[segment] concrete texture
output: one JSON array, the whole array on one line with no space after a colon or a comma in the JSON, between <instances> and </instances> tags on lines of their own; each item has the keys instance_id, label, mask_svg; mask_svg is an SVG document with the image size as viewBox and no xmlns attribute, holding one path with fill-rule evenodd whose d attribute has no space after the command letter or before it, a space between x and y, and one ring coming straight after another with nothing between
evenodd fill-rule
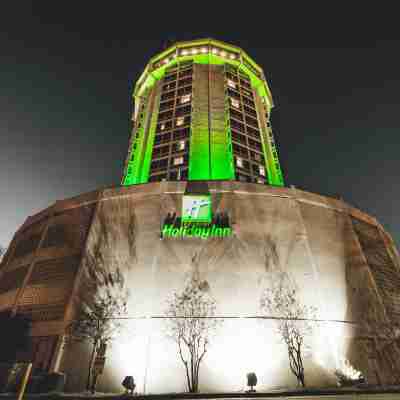
<instances>
[{"instance_id":1,"label":"concrete texture","mask_svg":"<svg viewBox=\"0 0 400 400\"><path fill-rule=\"evenodd\" d=\"M67 372L67 388L80 391L84 385L87 361L85 346L63 347L61 338L65 324L73 313L71 300L78 286L83 257L97 247L112 269L118 267L123 270L131 293L128 324L132 333L117 340L109 350L104 374L99 379L99 391L121 390L120 382L127 375L134 375L140 393L164 393L186 391L184 373L174 342L164 336L165 323L163 319L167 299L181 289L194 270L207 282L217 305L217 315L223 319L223 324L211 342L209 350L200 371L200 390L204 392L245 390L247 372L256 371L260 391L281 387L295 387L296 383L289 370L286 349L275 332L273 321L260 321L259 296L278 270L288 272L297 288L301 302L317 307L317 322L313 336L306 338L310 348L305 354L305 372L308 386L331 387L335 385L334 370L346 359L373 384L395 383L399 360L397 343L380 334L380 326L393 322L399 311L399 257L390 237L375 219L339 200L293 189L234 182L209 182L214 212L228 212L233 229L233 236L226 238L167 238L160 240L161 223L167 214L175 212L180 215L185 182L162 182L126 188L111 188L59 202L38 215L29 218L16 234L0 269L0 307L27 310L28 305L33 315L40 315L41 307L59 306L52 318L36 317L32 334L35 338L50 336L54 341L47 355L48 368ZM12 254L21 240L35 234L39 235L36 248L19 258ZM34 271L42 265L53 265L61 275L36 275ZM7 275L24 267L18 284L8 285ZM64 226L64 231L52 242L48 233L51 226Z\"/></svg>"}]
</instances>

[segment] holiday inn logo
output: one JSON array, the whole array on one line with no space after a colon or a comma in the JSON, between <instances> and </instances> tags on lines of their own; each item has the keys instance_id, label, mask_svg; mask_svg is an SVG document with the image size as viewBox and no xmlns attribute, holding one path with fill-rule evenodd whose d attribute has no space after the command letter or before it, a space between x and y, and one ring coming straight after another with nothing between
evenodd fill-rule
<instances>
[{"instance_id":1,"label":"holiday inn logo","mask_svg":"<svg viewBox=\"0 0 400 400\"><path fill-rule=\"evenodd\" d=\"M183 196L182 205L182 222L203 222L210 223L212 219L212 212L211 199L210 195L187 195Z\"/></svg>"},{"instance_id":2,"label":"holiday inn logo","mask_svg":"<svg viewBox=\"0 0 400 400\"><path fill-rule=\"evenodd\" d=\"M229 237L232 233L232 229L229 227L219 227L214 224L203 226L198 226L191 224L184 224L178 227L172 224L164 224L162 231L162 237L182 237L180 238L189 237L196 237L204 239L211 237Z\"/></svg>"},{"instance_id":3,"label":"holiday inn logo","mask_svg":"<svg viewBox=\"0 0 400 400\"><path fill-rule=\"evenodd\" d=\"M192 237L205 239L218 237L220 238L227 237L232 235L232 229L229 222L229 218L227 213L221 212L213 216L211 197L209 194L192 194L188 195L184 195L182 199L182 212L181 217L176 216L176 213L169 213L165 219L161 231L161 238L188 238Z\"/></svg>"}]
</instances>

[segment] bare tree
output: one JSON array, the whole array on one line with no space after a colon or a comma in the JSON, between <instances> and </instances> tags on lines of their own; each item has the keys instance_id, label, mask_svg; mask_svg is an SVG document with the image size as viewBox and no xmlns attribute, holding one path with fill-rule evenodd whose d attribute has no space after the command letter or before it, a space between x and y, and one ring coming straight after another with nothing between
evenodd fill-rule
<instances>
[{"instance_id":1,"label":"bare tree","mask_svg":"<svg viewBox=\"0 0 400 400\"><path fill-rule=\"evenodd\" d=\"M198 392L200 366L207 351L211 335L213 334L221 322L215 317L216 303L212 296L210 295L208 282L200 280L197 274L193 274L181 293L174 293L173 297L168 301L168 305L165 313L167 324L166 334L177 344L180 358L185 368L188 391L192 393Z\"/></svg>"},{"instance_id":2,"label":"bare tree","mask_svg":"<svg viewBox=\"0 0 400 400\"><path fill-rule=\"evenodd\" d=\"M88 246L83 263L79 289L75 299L75 318L68 328L67 332L71 340L89 341L92 346L87 376L86 389L94 392L97 382L97 374L94 367L96 356L104 356L108 344L119 335L124 327L121 318L127 315L127 302L130 294L125 284L125 280L121 271L129 271L132 264L136 262L136 223L134 211L127 200L116 202L112 201L102 203L92 224L92 229L88 239Z\"/></svg>"},{"instance_id":3,"label":"bare tree","mask_svg":"<svg viewBox=\"0 0 400 400\"><path fill-rule=\"evenodd\" d=\"M94 372L94 364L96 355L100 355L105 356L105 352L108 344L120 333L123 327L121 318L127 314L127 301L129 296L129 292L125 286L125 281L123 276L118 268L108 273L99 254L93 256L88 256L86 260L85 270L86 274L83 278L80 292L77 298L78 307L77 316L70 324L67 329L67 333L71 341L87 341L91 342L92 348L88 368L88 372L86 384L86 390L90 390L93 394L96 387L98 374Z\"/></svg>"},{"instance_id":4,"label":"bare tree","mask_svg":"<svg viewBox=\"0 0 400 400\"><path fill-rule=\"evenodd\" d=\"M315 307L310 307L303 304L299 301L297 290L291 282L287 274L283 272L278 272L270 287L264 290L261 296L260 303L261 312L266 316L276 319L277 327L277 332L287 347L290 369L295 376L299 385L305 387L305 373L303 361L303 355L305 347L305 337L312 334L313 324L312 320L315 319Z\"/></svg>"}]
</instances>

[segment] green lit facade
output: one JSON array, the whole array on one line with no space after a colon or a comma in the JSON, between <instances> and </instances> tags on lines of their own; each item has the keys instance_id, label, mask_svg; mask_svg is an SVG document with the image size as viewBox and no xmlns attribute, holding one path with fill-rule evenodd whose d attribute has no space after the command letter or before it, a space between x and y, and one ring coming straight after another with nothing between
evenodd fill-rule
<instances>
[{"instance_id":1,"label":"green lit facade","mask_svg":"<svg viewBox=\"0 0 400 400\"><path fill-rule=\"evenodd\" d=\"M136 84L133 96L134 105L133 128L122 183L125 186L165 180L169 181L208 180L234 180L279 186L284 184L269 118L273 106L271 94L262 70L242 49L217 41L208 39L177 43L152 59Z\"/></svg>"}]
</instances>

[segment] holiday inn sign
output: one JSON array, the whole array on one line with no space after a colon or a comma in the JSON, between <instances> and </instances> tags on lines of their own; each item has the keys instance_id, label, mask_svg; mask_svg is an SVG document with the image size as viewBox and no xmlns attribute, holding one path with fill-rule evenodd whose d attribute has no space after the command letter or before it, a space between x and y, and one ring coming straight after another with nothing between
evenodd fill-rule
<instances>
[{"instance_id":1,"label":"holiday inn sign","mask_svg":"<svg viewBox=\"0 0 400 400\"><path fill-rule=\"evenodd\" d=\"M227 214L218 214L213 219L211 197L209 194L198 194L194 195L184 195L182 201L182 218L169 215L165 220L161 232L161 238L171 237L176 238L184 238L195 237L205 239L219 237L227 237L232 235L232 229L229 225L229 219Z\"/></svg>"}]
</instances>

